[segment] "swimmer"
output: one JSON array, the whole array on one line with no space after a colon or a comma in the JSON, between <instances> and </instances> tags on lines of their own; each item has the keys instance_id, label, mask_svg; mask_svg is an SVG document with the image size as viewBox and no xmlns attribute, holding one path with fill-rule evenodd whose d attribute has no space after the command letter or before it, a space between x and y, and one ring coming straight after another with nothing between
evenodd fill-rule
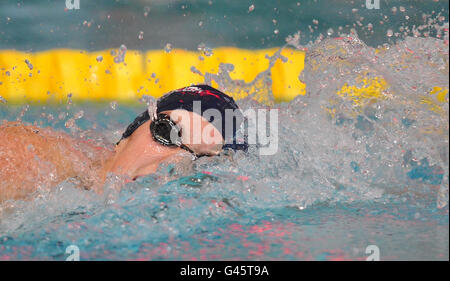
<instances>
[{"instance_id":1,"label":"swimmer","mask_svg":"<svg viewBox=\"0 0 450 281\"><path fill-rule=\"evenodd\" d=\"M226 150L247 150L246 142L237 138L236 133L243 119L241 112L233 99L220 91L206 85L196 85L176 90L166 94L157 101L156 108L147 110L138 116L127 128L113 150L96 146L86 141L74 138L62 132L55 131L50 128L41 128L16 122L6 122L0 126L0 202L28 198L39 189L51 188L64 181L70 181L86 189L92 189L100 195L103 191L103 186L109 174L122 175L132 180L155 172L161 163L182 163L187 159L191 160L199 157L217 155ZM226 111L232 111L231 126L226 118Z\"/></svg>"}]
</instances>

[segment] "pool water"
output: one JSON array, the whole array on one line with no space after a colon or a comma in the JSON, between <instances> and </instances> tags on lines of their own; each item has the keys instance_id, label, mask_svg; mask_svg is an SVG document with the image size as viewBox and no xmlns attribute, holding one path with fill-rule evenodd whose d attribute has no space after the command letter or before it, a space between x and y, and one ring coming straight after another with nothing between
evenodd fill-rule
<instances>
[{"instance_id":1,"label":"pool water","mask_svg":"<svg viewBox=\"0 0 450 281\"><path fill-rule=\"evenodd\" d=\"M296 35L292 31L285 47L306 50L305 69L297 76L307 85L306 94L287 103L275 104L271 100L270 71L262 73L254 82L243 85L229 78L226 72L216 76L204 73L206 82L213 80L225 91L239 87L250 93L250 97L237 101L241 109L258 108L278 109L278 151L273 155L259 155L257 145L251 145L248 154L239 152L227 157L201 158L195 161L190 172L182 171L173 165L162 165L156 173L127 184L119 191L114 188L120 180L112 176L108 178L103 195L80 189L72 181L63 182L50 191L42 189L32 201L9 201L0 208L0 260L64 260L69 256L65 251L71 244L79 248L81 260L243 260L367 260L377 248L380 260L449 260L449 211L448 202L449 180L449 114L448 93L449 83L448 10L439 8L444 16L430 13L424 28L397 22L393 33L410 26L410 30L397 36L383 30L382 35L370 37L368 31L344 29L338 34L339 24L333 23L335 32L321 37L313 30L314 36ZM0 120L15 120L65 131L76 138L95 140L97 144L110 148L120 137L124 129L146 106L145 102L132 104L119 103L43 105L11 105L0 101ZM407 11L427 11L421 4L413 9L405 4ZM259 104L253 98L264 96L266 104ZM272 40L268 43L280 46L285 40ZM38 50L31 39L27 46ZM302 1L306 6L312 3L324 1ZM251 47L266 47L253 42ZM374 27L386 26L374 21ZM203 39L191 38L197 44ZM271 60L283 59L277 54ZM56 32L56 37L66 35ZM18 43L11 39L8 44Z\"/></svg>"},{"instance_id":2,"label":"pool water","mask_svg":"<svg viewBox=\"0 0 450 281\"><path fill-rule=\"evenodd\" d=\"M43 192L32 202L12 202L13 208L4 214L0 223L0 259L64 259L66 246L77 245L82 259L204 260L209 259L339 260L363 260L367 258L366 248L372 244L379 248L380 260L448 259L449 236L448 195L448 102L422 102L427 98L437 98L427 92L438 85L448 88L448 47L442 41L430 38L409 38L378 53L376 60L370 60L376 52L356 37L344 39L326 39L310 47L304 71L300 77L307 85L307 95L298 97L289 103L271 105L279 110L279 145L276 155L261 156L253 145L248 154L240 152L230 157L199 158L189 174L179 174L173 165L161 166L157 173L127 184L118 194L114 188L114 176L107 181L105 196L78 189L71 182L62 183L52 192ZM22 121L65 131L77 137L92 138L107 145L117 140L125 127L146 105L120 105L114 104L69 104L64 107L41 106L3 106L1 119L13 120L19 117ZM336 87L344 79L353 85L361 76L390 81L382 96L367 103ZM238 100L242 109L264 107L250 98ZM79 115L73 126L68 126L67 120ZM416 67L421 67L420 75L413 74ZM423 60L432 61L433 65L426 65ZM408 57L409 50L418 55Z\"/></svg>"},{"instance_id":3,"label":"pool water","mask_svg":"<svg viewBox=\"0 0 450 281\"><path fill-rule=\"evenodd\" d=\"M417 29L425 22L444 16L448 22L449 0L428 1L393 0L387 1L380 0L380 9L366 9L366 0L331 1L325 0L280 0L276 1L228 0L168 0L164 1L152 0L80 0L80 10L66 10L65 0L20 1L16 0L3 0L0 4L0 49L15 49L32 52L57 48L67 48L93 51L119 47L124 43L129 50L163 49L168 42L175 48L194 50L202 43L211 48L226 46L255 49L278 47L284 44L286 37L301 30L301 42L305 44L329 33L336 37L341 33L349 33L351 29L355 29L366 44L375 47L384 43L393 43L402 33L429 32L429 36L437 36L434 29ZM393 31L393 36L386 36L389 30Z\"/></svg>"}]
</instances>

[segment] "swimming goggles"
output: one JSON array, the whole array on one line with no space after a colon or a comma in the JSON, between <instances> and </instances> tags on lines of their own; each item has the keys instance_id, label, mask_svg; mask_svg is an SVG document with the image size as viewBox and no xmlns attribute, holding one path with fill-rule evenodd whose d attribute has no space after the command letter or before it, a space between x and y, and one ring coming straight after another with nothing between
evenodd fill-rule
<instances>
[{"instance_id":1,"label":"swimming goggles","mask_svg":"<svg viewBox=\"0 0 450 281\"><path fill-rule=\"evenodd\" d=\"M182 130L167 114L161 113L150 123L150 131L155 141L156 141L163 145L168 146L176 146L186 150L193 154L195 156L200 156L195 153L188 147L182 143L182 138L181 136Z\"/></svg>"}]
</instances>

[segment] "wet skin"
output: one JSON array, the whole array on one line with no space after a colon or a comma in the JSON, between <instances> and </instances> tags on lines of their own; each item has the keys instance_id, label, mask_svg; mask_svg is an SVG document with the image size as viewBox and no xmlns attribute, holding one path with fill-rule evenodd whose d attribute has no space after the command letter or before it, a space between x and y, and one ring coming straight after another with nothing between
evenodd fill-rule
<instances>
[{"instance_id":1,"label":"wet skin","mask_svg":"<svg viewBox=\"0 0 450 281\"><path fill-rule=\"evenodd\" d=\"M125 176L132 180L155 172L159 165L163 163L178 163L186 159L192 159L192 154L182 148L165 146L154 140L149 129L151 121L147 121L136 130L128 138L121 141L113 150L76 139L62 132L58 132L48 128L40 128L35 126L25 125L19 122L10 122L0 125L0 198L0 202L28 198L39 189L50 189L65 180L73 181L79 186L102 193L104 183L108 174L112 173ZM195 113L182 110L165 111L182 130L182 142L197 154L216 155L221 151L223 139L219 131L206 120Z\"/></svg>"}]
</instances>

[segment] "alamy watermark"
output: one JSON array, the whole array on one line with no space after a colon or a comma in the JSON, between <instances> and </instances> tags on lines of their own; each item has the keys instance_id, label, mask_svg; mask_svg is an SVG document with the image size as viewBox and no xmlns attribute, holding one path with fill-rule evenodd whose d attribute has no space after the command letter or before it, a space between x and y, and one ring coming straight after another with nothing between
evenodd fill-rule
<instances>
[{"instance_id":1,"label":"alamy watermark","mask_svg":"<svg viewBox=\"0 0 450 281\"><path fill-rule=\"evenodd\" d=\"M73 10L73 9L77 10L80 9L80 0L66 0L65 3L66 8L69 10Z\"/></svg>"},{"instance_id":2,"label":"alamy watermark","mask_svg":"<svg viewBox=\"0 0 450 281\"><path fill-rule=\"evenodd\" d=\"M68 261L80 261L80 250L78 246L74 245L71 245L67 247L65 253L68 255L65 260Z\"/></svg>"},{"instance_id":3,"label":"alamy watermark","mask_svg":"<svg viewBox=\"0 0 450 281\"><path fill-rule=\"evenodd\" d=\"M376 245L370 245L366 247L365 253L369 255L366 259L366 261L380 261L380 250L378 246Z\"/></svg>"},{"instance_id":4,"label":"alamy watermark","mask_svg":"<svg viewBox=\"0 0 450 281\"><path fill-rule=\"evenodd\" d=\"M366 0L366 8L369 9L380 9L380 0Z\"/></svg>"}]
</instances>

